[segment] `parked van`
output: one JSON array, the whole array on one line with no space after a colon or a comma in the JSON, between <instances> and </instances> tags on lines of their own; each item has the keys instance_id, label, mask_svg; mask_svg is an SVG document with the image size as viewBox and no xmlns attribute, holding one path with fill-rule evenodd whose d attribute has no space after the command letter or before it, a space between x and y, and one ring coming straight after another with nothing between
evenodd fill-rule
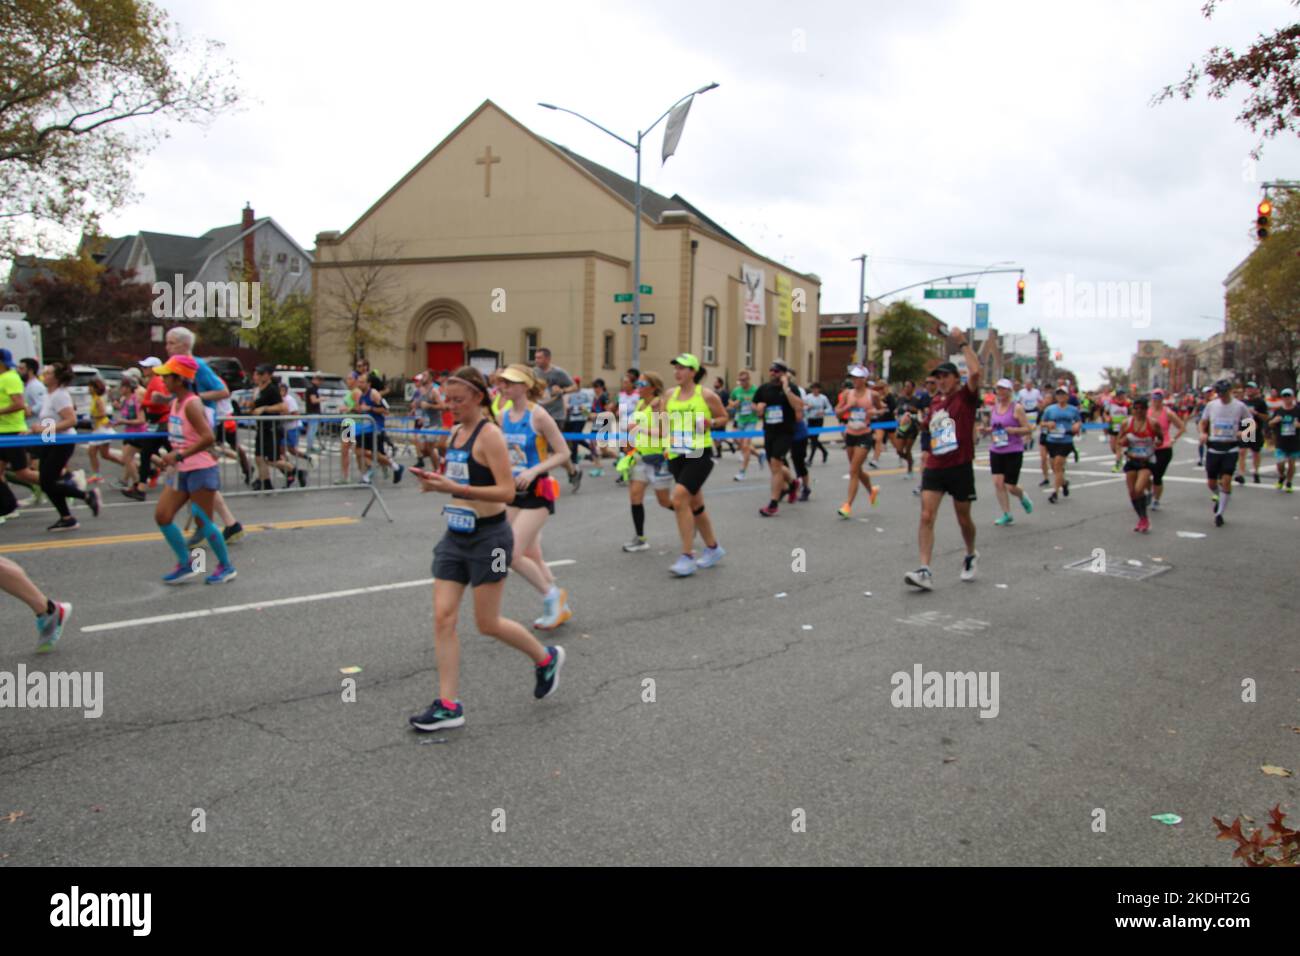
<instances>
[{"instance_id":1,"label":"parked van","mask_svg":"<svg viewBox=\"0 0 1300 956\"><path fill-rule=\"evenodd\" d=\"M44 364L39 339L39 329L33 329L32 325L26 320L25 313L11 310L0 311L0 348L8 349L13 355L16 363L27 357L35 358L39 363Z\"/></svg>"}]
</instances>

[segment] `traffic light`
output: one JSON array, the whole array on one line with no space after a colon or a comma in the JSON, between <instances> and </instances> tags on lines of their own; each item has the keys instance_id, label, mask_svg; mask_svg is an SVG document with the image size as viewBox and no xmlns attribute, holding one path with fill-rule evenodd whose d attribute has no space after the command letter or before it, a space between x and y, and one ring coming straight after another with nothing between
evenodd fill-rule
<instances>
[{"instance_id":1,"label":"traffic light","mask_svg":"<svg viewBox=\"0 0 1300 956\"><path fill-rule=\"evenodd\" d=\"M1025 301L1025 280L1022 278L1017 281L1017 304L1023 305Z\"/></svg>"},{"instance_id":2,"label":"traffic light","mask_svg":"<svg viewBox=\"0 0 1300 956\"><path fill-rule=\"evenodd\" d=\"M1270 231L1271 215L1273 207L1271 201L1266 198L1260 202L1257 208L1258 217L1256 221L1257 230L1256 231L1257 238L1262 241L1268 238Z\"/></svg>"}]
</instances>

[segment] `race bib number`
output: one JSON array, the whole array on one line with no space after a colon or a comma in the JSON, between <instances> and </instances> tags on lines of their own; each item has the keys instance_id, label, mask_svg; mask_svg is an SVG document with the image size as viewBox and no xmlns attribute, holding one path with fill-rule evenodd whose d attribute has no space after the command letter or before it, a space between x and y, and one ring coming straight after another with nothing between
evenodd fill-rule
<instances>
[{"instance_id":1,"label":"race bib number","mask_svg":"<svg viewBox=\"0 0 1300 956\"><path fill-rule=\"evenodd\" d=\"M1150 440L1142 439L1143 440L1131 441L1129 447L1129 453L1132 458L1141 459L1149 458L1152 454L1153 444Z\"/></svg>"},{"instance_id":2,"label":"race bib number","mask_svg":"<svg viewBox=\"0 0 1300 956\"><path fill-rule=\"evenodd\" d=\"M769 425L784 423L784 410L782 406L777 405L767 407L765 411L765 423Z\"/></svg>"},{"instance_id":3,"label":"race bib number","mask_svg":"<svg viewBox=\"0 0 1300 956\"><path fill-rule=\"evenodd\" d=\"M752 402L741 402L739 409L738 417L745 418L750 418L754 417L754 408Z\"/></svg>"},{"instance_id":4,"label":"race bib number","mask_svg":"<svg viewBox=\"0 0 1300 956\"><path fill-rule=\"evenodd\" d=\"M1283 419L1280 423L1280 429L1279 433L1281 437L1296 437L1296 421L1293 419Z\"/></svg>"},{"instance_id":5,"label":"race bib number","mask_svg":"<svg viewBox=\"0 0 1300 956\"><path fill-rule=\"evenodd\" d=\"M472 509L448 505L444 507L442 512L445 517L449 530L459 533L470 533L476 531L477 514ZM449 475L451 470L449 463L448 470Z\"/></svg>"},{"instance_id":6,"label":"race bib number","mask_svg":"<svg viewBox=\"0 0 1300 956\"><path fill-rule=\"evenodd\" d=\"M1216 419L1211 422L1210 435L1211 441L1222 442L1231 442L1237 440L1237 422L1233 419Z\"/></svg>"},{"instance_id":7,"label":"race bib number","mask_svg":"<svg viewBox=\"0 0 1300 956\"><path fill-rule=\"evenodd\" d=\"M1006 430L1001 428L995 428L992 434L994 447L1002 447L1010 444L1010 438Z\"/></svg>"},{"instance_id":8,"label":"race bib number","mask_svg":"<svg viewBox=\"0 0 1300 956\"><path fill-rule=\"evenodd\" d=\"M861 408L855 408L850 411L849 421L855 423L865 423L867 416L866 410Z\"/></svg>"},{"instance_id":9,"label":"race bib number","mask_svg":"<svg viewBox=\"0 0 1300 956\"><path fill-rule=\"evenodd\" d=\"M446 477L460 484L469 484L469 453L467 449L461 449L449 449L447 455Z\"/></svg>"},{"instance_id":10,"label":"race bib number","mask_svg":"<svg viewBox=\"0 0 1300 956\"><path fill-rule=\"evenodd\" d=\"M1067 424L1062 421L1053 422L1052 431L1054 435L1064 437L1067 433Z\"/></svg>"},{"instance_id":11,"label":"race bib number","mask_svg":"<svg viewBox=\"0 0 1300 956\"><path fill-rule=\"evenodd\" d=\"M956 423L945 411L939 411L933 416L930 423L931 439L931 452L938 457L950 453L958 448L958 441Z\"/></svg>"},{"instance_id":12,"label":"race bib number","mask_svg":"<svg viewBox=\"0 0 1300 956\"><path fill-rule=\"evenodd\" d=\"M511 465L512 475L517 476L527 468L527 457L524 449L525 435L518 433L506 433L508 452Z\"/></svg>"}]
</instances>

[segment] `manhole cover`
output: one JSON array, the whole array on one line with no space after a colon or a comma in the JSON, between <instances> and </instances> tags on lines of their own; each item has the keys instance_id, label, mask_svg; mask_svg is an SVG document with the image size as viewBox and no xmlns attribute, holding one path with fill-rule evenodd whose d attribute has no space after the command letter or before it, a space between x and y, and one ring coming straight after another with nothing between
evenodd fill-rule
<instances>
[{"instance_id":1,"label":"manhole cover","mask_svg":"<svg viewBox=\"0 0 1300 956\"><path fill-rule=\"evenodd\" d=\"M1151 564L1145 563L1139 566L1129 563L1130 559L1111 557L1101 561L1093 557L1088 557L1064 565L1065 569L1131 580L1143 580L1171 570L1168 564Z\"/></svg>"}]
</instances>

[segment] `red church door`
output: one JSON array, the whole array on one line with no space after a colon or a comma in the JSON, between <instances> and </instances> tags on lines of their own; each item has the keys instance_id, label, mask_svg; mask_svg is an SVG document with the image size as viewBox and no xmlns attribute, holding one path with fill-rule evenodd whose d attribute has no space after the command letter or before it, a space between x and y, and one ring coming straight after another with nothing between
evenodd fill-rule
<instances>
[{"instance_id":1,"label":"red church door","mask_svg":"<svg viewBox=\"0 0 1300 956\"><path fill-rule=\"evenodd\" d=\"M465 364L465 350L463 342L427 342L426 346L427 352L427 367L436 374L444 370L453 371Z\"/></svg>"}]
</instances>

